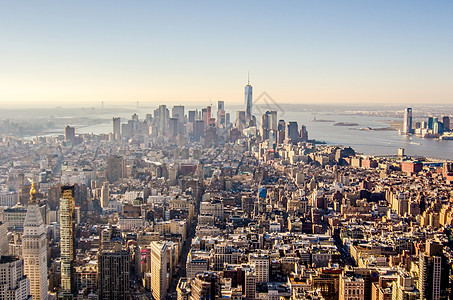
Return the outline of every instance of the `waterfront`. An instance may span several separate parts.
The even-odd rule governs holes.
[[[283,118],[287,121],[297,121],[299,126],[305,125],[309,133],[309,138],[325,142],[330,145],[343,145],[353,147],[356,151],[368,155],[395,155],[400,147],[405,149],[407,155],[444,159],[453,159],[453,141],[422,138],[414,136],[399,135],[396,130],[358,130],[365,128],[386,128],[391,123],[402,121],[402,113],[399,119],[395,113],[384,116],[354,114],[348,113],[346,108],[340,109],[327,106],[320,107],[301,105],[292,105],[291,109],[283,106],[284,110],[278,112],[278,119]],[[129,119],[133,113],[137,113],[140,120],[144,119],[147,113],[153,114],[154,106],[137,108],[122,108],[109,109],[93,108],[67,109],[57,108],[40,112],[39,116],[44,119],[48,119],[56,123],[55,130],[44,135],[52,135],[63,134],[65,125],[75,126],[77,134],[95,133],[94,134],[108,133],[112,131],[112,117],[119,116],[123,122]],[[17,110],[12,113],[2,112],[1,120],[9,119],[14,120],[14,116],[18,119],[23,118],[28,111],[23,110]],[[231,115],[231,121],[234,122],[236,115],[236,110],[241,110],[242,106],[232,105],[226,109]],[[259,123],[262,114],[266,109],[257,106],[254,113]],[[335,122],[349,122],[357,123],[357,126],[333,126]],[[193,108],[186,106],[186,113]],[[318,120],[328,120],[333,122],[323,122]],[[312,122],[315,117],[319,122]],[[35,136],[28,136],[29,140]],[[170,110],[172,105],[168,105]]]

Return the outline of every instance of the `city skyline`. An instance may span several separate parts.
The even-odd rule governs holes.
[[[176,5],[147,2],[126,5],[101,2],[87,5],[46,1],[38,4],[5,2],[1,4],[2,17],[0,23],[3,28],[9,28],[0,34],[5,43],[0,52],[2,56],[0,103],[7,107],[35,104],[46,105],[87,105],[104,102],[117,105],[136,103],[201,103],[219,99],[233,103],[243,103],[241,88],[247,81],[247,72],[250,71],[250,83],[258,93],[266,91],[281,103],[449,103],[453,97],[452,79],[449,73],[453,64],[450,54],[453,49],[451,30],[453,21],[450,17],[453,5],[446,1],[427,3],[419,1],[379,4],[356,2],[338,4],[333,2],[291,2],[286,4],[253,1],[236,5],[198,1],[190,4],[180,2]]]

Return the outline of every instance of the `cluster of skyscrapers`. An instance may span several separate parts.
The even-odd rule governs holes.
[[[451,128],[449,116],[444,116],[440,119],[437,117],[430,116],[426,121],[421,121],[413,122],[413,117],[412,108],[407,108],[404,112],[403,128],[402,133],[405,134],[416,134],[423,137],[437,137],[442,134],[446,132],[450,132]]]

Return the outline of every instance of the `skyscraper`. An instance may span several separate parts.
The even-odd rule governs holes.
[[[288,122],[287,126],[285,133],[285,138],[293,141],[297,141],[298,139],[299,134],[298,129],[298,123],[296,122]]]
[[[129,252],[124,250],[115,251],[113,250],[105,250],[100,253],[98,261],[99,289],[99,300],[120,299],[130,299],[130,286],[129,282],[130,274],[130,266],[131,256]]]
[[[172,118],[177,118],[179,123],[184,123],[185,113],[185,107],[181,105],[177,106],[174,106],[172,109]]]
[[[161,300],[166,299],[167,291],[167,263],[168,265],[167,256],[167,243],[160,241],[152,241],[151,244],[151,290],[153,297],[157,300]]]
[[[61,262],[61,288],[59,297],[64,298],[72,298],[75,288],[73,280],[74,241],[74,224],[73,217],[75,205],[74,192],[74,186],[62,186],[62,193],[60,201],[60,240]]]
[[[158,109],[159,123],[159,135],[164,137],[167,130],[168,122],[168,111],[166,107],[166,105],[160,105]]]
[[[121,136],[121,118],[119,117],[114,117],[113,120],[113,133],[114,137],[116,140],[120,140]]]
[[[212,112],[211,106],[207,106],[206,111],[206,127],[209,127],[210,125],[211,114]]]
[[[404,117],[403,132],[404,134],[408,134],[412,133],[412,108],[407,108],[404,113]]]
[[[275,130],[277,130],[278,122],[277,115],[277,111],[271,111],[270,114],[271,112],[270,125],[270,129]]]
[[[446,132],[450,131],[450,117],[448,116],[444,116],[442,120],[444,128],[445,133]]]
[[[123,158],[120,156],[111,156],[108,160],[107,164],[106,173],[107,179],[110,183],[114,183],[123,177]]]
[[[73,142],[74,144],[75,138],[75,128],[70,126],[66,126],[65,129],[64,134],[65,132],[65,142],[70,142],[72,146]]]
[[[30,198],[24,223],[24,232],[22,242],[22,253],[24,260],[24,272],[28,277],[30,281],[30,292],[34,299],[41,300],[46,300],[48,296],[47,267],[47,240],[45,227],[39,207],[36,198],[36,190],[33,182],[30,192]]]
[[[443,245],[435,243],[431,241],[426,241],[425,251],[420,253],[419,260],[419,273],[418,288],[420,292],[420,299],[431,299],[436,300],[441,299],[442,294],[446,291],[448,284],[448,278],[449,274],[448,265],[445,257],[443,253]]]
[[[109,184],[108,182],[104,182],[102,187],[101,190],[101,206],[104,210],[105,209],[108,207],[109,203]]]
[[[249,83],[249,80],[247,84],[245,87],[245,107],[246,119],[246,123],[249,124],[252,118],[253,111],[252,102],[253,101],[252,94],[252,87]]]
[[[224,101],[218,101],[217,121],[219,126],[226,126],[225,112],[224,107]]]
[[[188,121],[193,123],[194,122],[195,122],[196,115],[196,111],[192,110],[193,111],[189,111],[188,114]]]

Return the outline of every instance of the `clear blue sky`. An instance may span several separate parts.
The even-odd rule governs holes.
[[[422,102],[453,103],[453,1],[210,1],[0,1],[0,105],[39,103],[63,105],[99,103],[101,98],[107,105],[139,101],[144,102],[188,103],[221,100],[239,103],[243,101],[248,70],[256,95],[265,90],[281,103],[346,102],[373,103],[382,102],[418,103]]]

